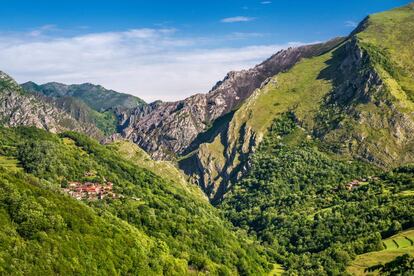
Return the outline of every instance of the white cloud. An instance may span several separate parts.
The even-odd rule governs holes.
[[[220,48],[214,47],[214,39],[206,40],[202,38],[180,38],[176,29],[135,29],[122,32],[110,32],[96,33],[67,37],[49,37],[45,35],[34,36],[30,33],[20,34],[0,34],[0,52],[1,70],[7,72],[19,82],[23,82],[31,80],[40,83],[54,81],[66,83],[78,83],[89,82],[102,85],[111,89],[136,95],[148,101],[160,99],[165,100],[178,100],[193,94],[207,92],[217,81],[222,79],[229,70],[247,69],[267,58],[282,48],[286,48],[292,44],[278,45],[263,45],[234,48]],[[261,34],[235,33],[220,40],[238,39]]]
[[[221,19],[221,22],[224,23],[230,23],[245,22],[252,21],[256,18],[251,17],[241,16],[236,16],[234,17],[230,17]]]
[[[345,22],[345,26],[348,27],[354,28],[358,26],[358,23],[354,21],[350,20],[346,21]]]
[[[261,4],[265,5],[273,3],[270,1],[262,1]]]

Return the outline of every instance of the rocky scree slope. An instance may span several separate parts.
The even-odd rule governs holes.
[[[247,99],[226,124],[208,142],[200,144],[197,149],[180,161],[180,165],[204,190],[213,202],[218,202],[234,182],[238,180],[249,167],[249,159],[275,119],[287,112],[293,113],[297,124],[306,134],[302,139],[315,139],[328,151],[343,157],[361,159],[383,168],[390,168],[414,161],[414,69],[412,61],[414,57],[414,10],[412,5],[370,16],[342,43],[334,49],[318,56],[302,60],[289,70],[276,75]]]
[[[0,120],[1,124],[9,127],[20,126],[34,126],[38,128],[44,129],[54,133],[70,130],[76,131],[87,134],[92,137],[97,138],[102,138],[102,132],[92,124],[79,122],[73,117],[68,114],[63,110],[55,106],[51,101],[44,97],[34,95],[27,93],[10,77],[6,74],[0,71]]]
[[[155,159],[173,159],[178,155],[185,154],[195,146],[192,145],[200,134],[210,129],[215,120],[237,109],[243,102],[247,98],[269,78],[280,72],[290,68],[301,59],[321,54],[331,49],[343,39],[339,38],[326,43],[304,46],[281,51],[262,63],[251,69],[237,72],[231,72],[221,81],[216,84],[208,94],[197,94],[182,101],[166,103],[157,102],[147,107],[139,107],[135,109],[118,113],[121,136],[134,142],[151,154]]]

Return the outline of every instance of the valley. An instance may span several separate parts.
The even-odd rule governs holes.
[[[367,16],[348,36],[281,50],[251,69],[230,72],[207,93],[194,95],[175,102],[144,102],[141,98],[89,83],[68,85],[56,82],[40,84],[30,81],[19,85],[12,77],[0,71],[0,250],[0,274],[9,275],[380,275],[394,275],[400,267],[400,275],[411,275],[414,271],[412,260],[414,253],[414,46],[414,2],[405,6]]]

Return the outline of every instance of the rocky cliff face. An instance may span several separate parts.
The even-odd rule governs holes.
[[[270,77],[290,68],[301,59],[317,55],[327,51],[343,40],[339,38],[326,43],[304,46],[280,51],[270,58],[252,69],[229,73],[223,80],[217,83],[208,94],[198,94],[181,101],[169,103],[159,103],[148,108],[143,111],[140,107],[134,111],[120,112],[121,124],[121,136],[138,144],[157,159],[171,159],[188,151],[188,147],[196,140],[199,135],[210,129],[216,119],[236,109],[258,88]],[[127,117],[132,113],[132,118]]]
[[[62,110],[55,106],[45,98],[44,98],[26,93],[15,81],[6,74],[0,71],[0,121],[2,125],[11,127],[23,125],[26,126],[32,126],[44,129],[54,133],[69,130],[76,131],[87,134],[98,139],[102,137],[102,133],[92,124],[81,123]]]

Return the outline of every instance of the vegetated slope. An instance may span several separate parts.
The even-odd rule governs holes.
[[[147,169],[157,175],[164,179],[181,186],[185,189],[191,191],[195,197],[202,198],[206,199],[205,195],[198,187],[194,185],[190,185],[187,181],[187,176],[181,172],[172,162],[166,161],[154,160],[142,149],[137,145],[127,140],[117,140],[117,141],[107,145],[110,149],[119,152],[121,156],[131,161],[141,167]]]
[[[110,135],[116,133],[118,125],[117,112],[125,112],[130,109],[138,107],[145,107],[146,103],[138,97],[106,89],[99,85],[95,85],[87,83],[76,85],[67,85],[59,83],[48,83],[41,85],[31,82],[27,82],[21,85],[28,92],[44,96],[52,103],[66,112],[79,121],[82,122],[96,125],[105,135]]]
[[[170,255],[164,243],[148,236],[108,212],[95,210],[67,196],[42,188],[43,184],[41,180],[22,172],[14,173],[0,166],[0,274],[9,275],[23,274],[28,275],[47,275],[56,274],[63,275],[74,274],[91,275],[114,274],[144,274],[148,275],[161,274],[165,271],[175,268],[179,260]]]
[[[382,238],[391,236],[401,230],[414,226],[414,196],[407,193],[414,188],[414,165],[402,167],[385,174],[378,169],[364,162],[347,159],[324,151],[320,141],[311,138],[306,131],[298,126],[293,113],[285,113],[272,124],[269,131],[253,156],[248,174],[227,194],[219,206],[236,226],[256,234],[263,244],[279,252],[278,262],[283,264],[288,273],[297,273],[301,275],[338,275],[343,273],[350,262],[356,255],[383,249]]]
[[[387,239],[383,240],[383,245],[384,249],[380,251],[376,251],[359,255],[356,258],[347,269],[348,272],[353,275],[366,275],[365,269],[376,265],[383,264],[387,263],[393,260],[397,257],[402,255],[407,254],[414,256],[414,230],[410,230],[404,231]]]
[[[26,90],[30,92],[35,92],[51,98],[57,98],[72,97],[80,100],[93,109],[100,112],[116,108],[126,109],[138,107],[146,104],[141,98],[107,89],[101,86],[88,83],[80,84],[67,85],[60,83],[53,82],[40,85],[33,82],[27,82],[21,85]]]
[[[238,180],[249,167],[248,161],[250,156],[261,141],[274,119],[289,111],[294,113],[296,123],[315,139],[322,141],[325,148],[330,151],[349,158],[359,158],[384,168],[391,168],[414,160],[414,104],[412,99],[414,80],[414,70],[411,61],[414,56],[414,27],[414,12],[412,5],[371,16],[344,42],[333,50],[312,58],[302,60],[291,69],[275,76],[244,103],[215,135],[206,143],[201,144],[198,149],[181,161],[181,166],[207,193],[213,201],[219,201],[231,184]],[[191,164],[197,164],[196,170]]]
[[[280,51],[267,60],[251,69],[237,72],[230,72],[222,81],[217,83],[208,94],[197,94],[181,101],[168,103],[159,103],[143,113],[140,107],[134,112],[128,111],[119,113],[122,137],[132,141],[148,152],[156,159],[175,159],[177,155],[185,154],[194,147],[193,142],[198,144],[196,140],[199,135],[209,130],[215,121],[220,117],[228,114],[238,108],[243,101],[247,98],[268,78],[291,67],[302,58],[314,56],[331,49],[341,42],[343,38],[338,38],[325,43],[304,46]]]
[[[0,128],[0,155],[18,160],[20,165],[29,176],[21,175],[11,176],[8,185],[18,193],[25,193],[25,189],[35,189],[40,194],[50,195],[47,204],[42,202],[42,197],[37,197],[43,213],[53,222],[45,219],[39,229],[33,230],[37,251],[47,252],[49,244],[36,237],[46,228],[46,234],[53,233],[53,240],[67,240],[66,234],[54,229],[54,222],[70,227],[71,208],[83,209],[102,217],[108,216],[116,224],[121,219],[120,224],[130,229],[129,233],[141,233],[150,240],[147,251],[151,252],[151,241],[157,245],[154,253],[148,253],[142,261],[151,260],[148,271],[143,264],[135,268],[133,258],[139,254],[131,252],[131,256],[124,259],[125,264],[107,259],[114,272],[120,273],[145,274],[152,269],[155,274],[190,274],[205,273],[226,275],[264,273],[272,267],[267,260],[265,250],[244,234],[232,232],[231,224],[222,219],[219,211],[214,208],[196,191],[181,184],[165,179],[138,166],[109,147],[104,146],[93,140],[75,132],[63,133],[58,136],[38,129],[37,128]],[[132,239],[131,244],[124,244],[117,242],[112,248],[101,235],[108,235],[103,231],[96,239],[103,239],[103,248],[94,246],[94,242],[90,242],[87,230],[80,229],[77,238],[83,251],[91,255],[79,254],[78,258],[87,257],[79,265],[78,270],[104,272],[87,256],[116,252],[118,246],[124,247],[116,258],[123,258],[123,250],[134,250],[134,243],[139,245],[140,239],[135,240],[134,236],[123,239],[123,234],[128,235],[122,228],[117,231],[122,242],[128,242]],[[67,196],[60,195],[62,187],[66,187],[69,182],[85,182],[85,181],[101,183],[109,181],[113,183],[113,190],[118,197],[79,203]],[[35,265],[38,257],[34,251],[22,248],[23,255],[15,261],[27,262],[29,272],[47,273],[49,268]],[[76,263],[76,258],[55,246],[53,249],[59,257],[62,265]],[[13,202],[6,198],[1,202],[3,209],[22,208],[23,202]],[[23,214],[9,213],[6,221],[18,221]],[[4,269],[18,273],[18,267],[9,267],[3,262]],[[99,220],[92,218],[91,225],[100,224]],[[5,247],[5,258],[10,255],[9,247]],[[35,228],[37,219],[29,218]],[[16,234],[17,239],[22,239],[21,235]],[[60,220],[55,222],[54,215]],[[135,270],[128,270],[131,265]],[[26,184],[22,189],[21,182]],[[72,215],[77,216],[76,210]],[[110,238],[115,234],[109,233]],[[36,178],[40,180],[30,181]],[[63,217],[63,223],[59,216]]]
[[[59,132],[67,130],[72,130],[88,134],[93,137],[100,138],[102,134],[93,124],[86,122],[80,122],[73,117],[44,98],[26,93],[14,80],[4,73],[0,71],[0,124],[7,126],[17,126],[21,125],[38,127],[53,132]]]
[[[95,125],[99,129],[106,135],[110,135],[117,132],[117,120],[116,116],[114,112],[110,110],[99,112],[91,108],[79,99],[72,97],[63,97],[55,99],[47,98],[52,104],[59,108],[63,110],[74,118],[80,122]]]

